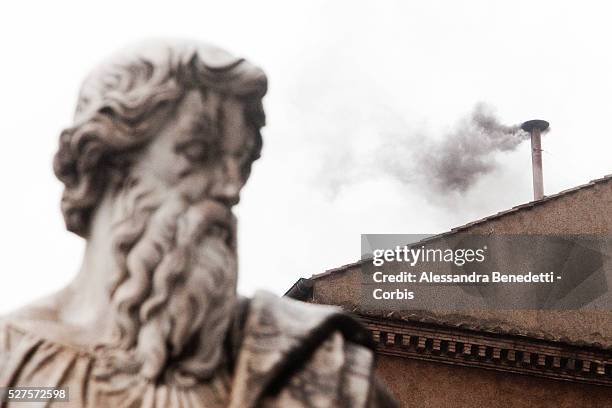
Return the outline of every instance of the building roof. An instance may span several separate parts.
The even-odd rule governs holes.
[[[434,235],[418,242],[418,244],[444,237],[460,232],[465,231],[475,226],[489,221],[494,220],[519,212],[526,211],[532,208],[548,204],[550,202],[587,189],[593,188],[594,186],[612,181],[612,173],[600,178],[592,180],[589,182],[560,192],[549,196],[545,196],[541,199],[518,205],[511,208],[483,218],[455,227],[448,231]],[[313,274],[310,279],[317,279],[363,264],[363,259],[355,262],[343,265],[335,268],[329,269],[324,272],[317,274]]]
[[[609,335],[612,324],[612,314],[608,311],[600,311],[596,313],[589,311],[581,311],[545,312],[556,314],[552,319],[564,320],[559,326],[553,325],[555,330],[547,330],[533,323],[542,318],[535,315],[543,311],[525,311],[526,313],[533,312],[533,316],[524,316],[525,320],[530,320],[533,324],[518,325],[516,316],[509,320],[504,319],[504,313],[439,313],[431,311],[413,311],[401,312],[360,310],[355,304],[350,311],[363,316],[374,317],[389,320],[435,324],[443,326],[493,333],[515,335],[560,342],[578,346],[587,346],[612,350],[612,339]],[[516,206],[510,209],[454,228],[449,231],[427,238],[425,242],[465,231],[475,226],[550,203],[573,194],[593,188],[598,185],[612,181],[612,174],[540,199]],[[312,299],[313,284],[318,280],[348,271],[359,266],[365,261],[361,260],[356,262],[328,270],[322,273],[313,275],[310,279],[300,278],[284,295],[303,300]]]

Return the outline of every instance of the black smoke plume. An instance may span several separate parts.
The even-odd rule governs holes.
[[[411,143],[412,149],[410,153],[412,164],[406,161],[390,160],[391,165],[385,169],[394,176],[401,180],[409,172],[419,174],[423,182],[441,193],[451,191],[464,192],[474,185],[479,178],[493,171],[496,167],[496,153],[512,151],[517,148],[519,144],[529,138],[529,134],[520,129],[520,125],[507,126],[501,123],[490,106],[480,102],[474,108],[469,116],[459,121],[455,127],[441,138],[432,140],[427,134],[420,138],[420,143]]]

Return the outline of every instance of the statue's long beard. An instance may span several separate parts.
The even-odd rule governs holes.
[[[186,379],[205,379],[211,377],[222,361],[224,340],[236,298],[237,265],[235,251],[234,221],[228,209],[215,201],[207,201],[191,204],[180,196],[160,197],[137,186],[118,197],[125,204],[120,210],[122,221],[115,226],[115,251],[119,269],[110,286],[111,299],[117,331],[117,340],[122,350],[132,351],[140,374],[150,380],[157,380],[163,373]]]

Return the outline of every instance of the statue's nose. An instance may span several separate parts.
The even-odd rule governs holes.
[[[233,184],[227,184],[224,186],[220,186],[220,188],[216,191],[214,195],[214,199],[218,200],[229,207],[231,207],[239,203],[240,197],[240,186]]]
[[[229,160],[225,162],[224,171],[224,177],[219,182],[213,192],[213,197],[219,201],[230,207],[238,204],[240,197],[240,191],[243,185],[243,181],[240,172],[239,165],[233,160]]]

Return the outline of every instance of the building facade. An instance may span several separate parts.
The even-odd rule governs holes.
[[[570,310],[488,310],[445,312],[424,310],[405,312],[385,310],[369,310],[361,305],[361,263],[357,262],[297,281],[286,295],[308,302],[340,306],[356,315],[370,330],[377,346],[377,371],[403,406],[434,407],[612,407],[612,311],[601,308]],[[543,199],[525,204],[454,229],[443,235],[462,233],[487,234],[592,234],[609,235],[612,231],[612,175]],[[612,288],[612,276],[607,274],[602,284]],[[612,255],[612,248],[607,247],[605,255]],[[612,264],[608,259],[605,269],[609,271]]]

